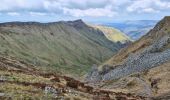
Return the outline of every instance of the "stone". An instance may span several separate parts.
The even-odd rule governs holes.
[[[125,61],[122,65],[114,66],[113,65],[114,69],[106,68],[104,67],[105,70],[102,70],[103,72],[98,71],[97,67],[95,66],[93,66],[93,67],[87,78],[90,82],[103,81],[112,80],[116,79],[129,75],[133,73],[145,71],[152,68],[160,65],[168,61],[170,61],[170,48],[165,48],[170,42],[170,36],[166,35],[154,41],[149,47],[145,48],[144,49],[142,52],[135,54],[131,54],[127,57]]]
[[[0,93],[0,97],[5,96],[5,93]]]

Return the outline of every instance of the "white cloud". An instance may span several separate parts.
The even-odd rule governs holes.
[[[139,0],[137,1],[133,1],[131,5],[127,7],[127,11],[132,12],[137,11],[138,12],[142,10],[143,9],[150,7],[152,3],[152,0]]]
[[[63,16],[65,15],[77,17],[100,17],[104,16],[109,17],[113,17],[116,15],[118,15],[124,13],[128,14],[129,12],[138,13],[156,13],[160,12],[164,10],[169,10],[170,6],[170,1],[168,0],[1,0],[0,7],[0,13],[5,13],[9,15],[17,15],[16,13],[27,13],[33,16],[42,16],[46,15],[55,14],[59,16]],[[11,14],[10,14],[11,12],[16,12]]]
[[[111,1],[113,0],[96,0],[98,1],[92,0],[48,0],[44,2],[45,6],[48,10],[49,11],[55,12],[58,11],[60,13],[64,13],[62,14],[76,17],[86,17],[84,16],[93,17],[100,17],[104,16],[108,17],[112,17],[117,14],[116,13],[112,8],[111,10],[112,6],[111,8],[110,6],[112,2]]]
[[[151,13],[155,13],[159,12],[159,11],[152,8],[144,8],[144,10],[143,8],[141,12]]]
[[[170,1],[169,0],[165,1],[163,1],[157,0],[155,3],[156,5],[160,7],[160,9],[166,9],[170,8]]]
[[[33,16],[43,16],[48,15],[46,13],[38,12],[30,12],[30,15]]]
[[[164,10],[169,9],[170,7],[170,1],[166,0],[135,0],[137,1],[133,1],[131,5],[127,7],[127,11],[130,12],[134,12],[143,13],[141,12],[148,13],[156,13],[163,9]]]
[[[8,12],[12,11],[16,11],[14,12],[18,11],[22,11],[25,10],[23,11],[35,10],[39,10],[43,8],[43,2],[42,1],[44,0],[1,0],[0,3],[1,1],[0,6],[0,11],[5,12],[6,11],[10,11]]]
[[[11,16],[19,16],[20,14],[21,13],[13,12],[8,12],[7,14]]]
[[[90,9],[83,10],[77,9],[64,9],[64,12],[65,14],[69,14],[75,17],[83,17],[87,16],[92,17],[104,17],[104,16],[108,17],[112,17],[116,15],[117,15],[117,13],[113,11],[112,11],[109,9],[104,9],[98,8],[94,9],[90,8]]]
[[[70,16],[89,16],[93,17],[102,16],[106,16],[110,17],[115,15],[115,11],[112,10],[114,9],[109,9],[107,8],[111,5],[111,1],[113,0],[97,0],[99,1],[91,0],[1,0],[0,7],[0,12],[6,12],[10,14],[8,15],[18,15],[15,13],[10,13],[13,12],[27,12],[31,15],[39,15],[41,16],[46,14],[44,13],[55,13],[59,15],[66,14],[70,14]]]

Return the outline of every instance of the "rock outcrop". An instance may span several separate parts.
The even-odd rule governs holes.
[[[129,53],[124,59],[122,58],[124,60],[122,63],[113,64],[111,65],[106,63],[106,64],[102,66],[102,70],[98,70],[98,72],[97,73],[96,69],[92,69],[93,71],[89,73],[88,78],[91,74],[91,77],[88,79],[95,81],[107,81],[121,78],[134,73],[141,72],[148,70],[152,68],[160,65],[167,62],[168,61],[170,61],[170,46],[169,48],[170,40],[170,17],[166,17],[156,25],[154,29],[153,29],[145,36],[140,39],[140,40],[133,44],[129,47],[126,48],[117,54],[115,57],[116,57],[122,54],[120,53],[124,51],[128,51],[125,49],[134,48],[132,47],[140,44],[140,43],[148,39],[150,39],[150,40],[146,47],[142,45],[138,48],[137,49],[130,52]],[[112,61],[114,62],[114,58],[115,59],[115,63],[117,58],[115,58],[114,57]],[[107,66],[109,66],[108,68],[104,68]],[[146,42],[148,42],[147,40]],[[91,79],[92,78],[94,79]]]

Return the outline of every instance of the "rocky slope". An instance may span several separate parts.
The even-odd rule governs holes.
[[[101,66],[100,67],[94,66],[91,72],[88,74],[87,79],[90,82],[102,82],[102,83],[98,85],[105,88],[111,84],[112,88],[122,91],[124,90],[127,92],[133,92],[138,94],[141,95],[152,97],[152,96],[163,95],[163,94],[168,96],[168,93],[170,93],[168,84],[169,70],[165,71],[162,70],[164,69],[168,69],[169,64],[170,60],[170,17],[165,17],[164,19],[160,21],[157,25],[144,36],[139,40],[132,44],[126,48],[123,49],[114,56],[108,61],[106,62]],[[104,82],[103,86],[101,84]]]
[[[46,70],[38,69],[38,67],[20,60],[17,60],[16,58],[8,56],[0,56],[0,100],[133,100],[141,100],[145,98],[138,96],[137,96],[133,94],[127,94],[119,92],[114,92],[100,89],[94,88],[82,82],[76,80],[72,78],[60,75],[55,72],[51,72]]]
[[[39,66],[48,66],[48,68],[52,68],[53,70],[57,70],[61,72],[66,73],[78,75],[84,75],[92,64],[97,63],[99,64],[104,61],[110,57],[121,48],[122,48],[122,44],[120,43],[114,42],[107,39],[102,31],[94,29],[95,28],[90,27],[83,22],[82,20],[75,20],[77,21],[73,21],[63,22],[65,21],[50,23],[27,22],[17,22],[1,23],[0,26],[0,53],[3,55],[8,55],[19,58],[25,61],[33,64]]]

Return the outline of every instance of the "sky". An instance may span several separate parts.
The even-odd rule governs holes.
[[[21,21],[30,21],[47,22],[51,22],[63,20],[70,20],[83,19],[84,21],[97,23],[108,22],[114,22],[128,20],[159,20],[166,16],[170,15],[170,0],[0,0],[0,22]]]

